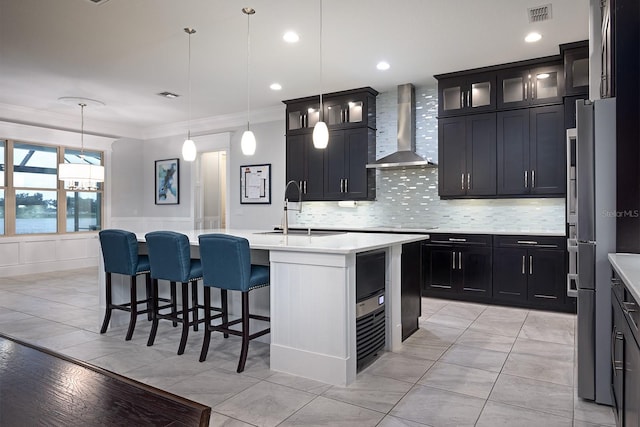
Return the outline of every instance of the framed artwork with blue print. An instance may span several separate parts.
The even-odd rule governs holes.
[[[179,158],[155,161],[155,204],[160,205],[166,205],[179,204]]]

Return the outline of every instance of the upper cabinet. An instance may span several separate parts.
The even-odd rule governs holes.
[[[494,110],[496,106],[496,77],[494,73],[481,73],[468,76],[458,77],[453,77],[439,80],[438,88],[439,94],[439,116],[447,116],[475,112],[480,112]]]
[[[565,77],[565,96],[584,95],[588,97],[589,91],[589,52],[588,41],[583,41],[560,46],[563,57]]]
[[[318,149],[313,146],[312,137],[313,128],[320,119],[319,96],[309,97],[286,101],[286,182],[292,180],[298,182],[301,188],[304,201],[341,200],[373,200],[375,196],[375,170],[366,168],[367,164],[375,160],[375,151],[376,97],[378,92],[369,87],[323,95],[324,120],[329,129],[329,142],[326,149]],[[297,200],[297,194],[292,188],[286,196],[291,200]]]
[[[564,73],[562,64],[550,64],[546,65],[542,65],[532,68],[516,68],[508,69],[498,72],[497,78],[498,94],[498,108],[502,109],[522,107],[544,104],[560,103],[564,94]]]

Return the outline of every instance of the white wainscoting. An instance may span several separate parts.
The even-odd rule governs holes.
[[[97,233],[78,233],[80,234],[23,236],[3,237],[0,241],[0,277],[4,277],[90,267],[98,266],[99,246]]]

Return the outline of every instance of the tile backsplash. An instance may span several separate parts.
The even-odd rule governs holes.
[[[559,198],[441,200],[438,195],[438,168],[404,168],[376,170],[376,201],[357,202],[356,208],[339,208],[336,202],[304,202],[303,212],[290,219],[291,223],[306,226],[366,227],[387,226],[400,226],[408,228],[418,228],[437,227],[441,229],[491,233],[506,232],[541,232],[564,233],[565,223],[565,198]],[[437,87],[416,87],[416,152],[423,157],[437,162]],[[377,98],[377,112],[376,157],[380,158],[395,151],[397,128],[397,91],[380,93]]]

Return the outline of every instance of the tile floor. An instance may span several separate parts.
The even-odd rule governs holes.
[[[379,426],[384,427],[415,426],[591,426],[615,424],[611,409],[578,399],[575,392],[574,315],[569,315],[423,298],[423,315],[420,319],[420,329],[405,342],[400,353],[386,353],[361,373],[350,387],[337,387],[269,370],[269,346],[255,341],[251,344],[245,373],[235,374],[240,341],[235,337],[212,339],[207,362],[198,363],[202,332],[191,332],[185,354],[176,356],[179,330],[161,322],[155,346],[145,347],[150,324],[141,318],[131,342],[124,342],[125,327],[110,329],[104,336],[98,333],[103,313],[99,306],[96,269],[84,269],[0,279],[0,332],[46,347],[211,406],[213,410],[210,426]]]

